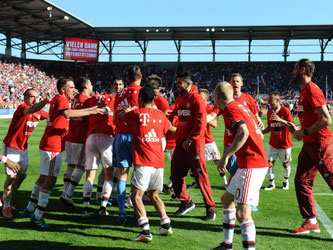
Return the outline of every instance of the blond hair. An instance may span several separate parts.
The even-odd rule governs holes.
[[[215,92],[217,96],[222,98],[222,100],[229,100],[233,98],[233,89],[231,84],[225,81],[223,82],[218,83],[216,87],[215,88],[214,92]]]

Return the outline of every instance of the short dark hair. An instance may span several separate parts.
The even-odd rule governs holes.
[[[152,83],[158,86],[159,87],[163,86],[162,85],[162,80],[159,76],[155,75],[149,75],[147,79],[149,83]]]
[[[280,96],[279,92],[275,91],[273,91],[269,93],[269,96],[276,96],[280,98]]]
[[[81,77],[76,81],[75,82],[75,87],[80,93],[84,90],[84,86],[87,84],[90,79],[86,77]]]
[[[24,91],[23,96],[26,97],[27,97],[28,93],[33,90],[37,90],[36,89],[32,87],[29,87]]]
[[[140,67],[135,65],[131,65],[128,69],[127,74],[129,82],[133,82],[141,79],[142,77],[142,75]]]
[[[298,61],[299,69],[302,69],[300,68],[305,67],[306,73],[307,76],[312,77],[314,73],[315,69],[315,65],[314,64],[311,60],[307,59],[302,59]]]
[[[191,81],[193,84],[193,75],[188,71],[184,71],[186,72],[181,72],[177,74],[177,78],[181,78],[185,80],[186,81]]]
[[[120,80],[120,81],[124,82],[124,81],[123,77],[119,76],[115,76],[112,80],[112,85],[116,80]]]
[[[74,80],[70,77],[66,77],[63,76],[59,77],[59,78],[57,82],[57,89],[60,94],[60,92],[61,88],[65,86],[66,85],[68,81],[72,81]]]
[[[241,74],[239,73],[232,73],[230,77],[230,80],[235,77],[240,77],[243,83],[243,78]]]
[[[139,93],[139,97],[140,99],[140,96],[145,104],[149,103],[148,104],[153,102],[155,95],[153,88],[149,87],[143,87],[144,88],[141,88]]]

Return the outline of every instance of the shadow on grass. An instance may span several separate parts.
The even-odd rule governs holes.
[[[16,240],[13,240],[9,241],[4,241],[0,242],[0,249],[26,249],[24,250],[33,249],[78,249],[76,250],[83,249],[135,249],[133,248],[118,247],[114,246],[105,247],[83,246],[74,246],[68,243],[60,242],[43,241],[27,240],[21,240],[23,241]]]
[[[296,238],[300,239],[301,238],[309,240],[316,240],[320,241],[333,242],[333,239],[317,237],[310,234],[298,234],[292,233],[292,229],[280,228],[262,227],[258,227],[256,226],[257,231],[256,232],[257,235],[269,236],[276,237]],[[281,231],[286,233],[280,233],[275,231]],[[266,231],[261,231],[261,230],[265,230]]]

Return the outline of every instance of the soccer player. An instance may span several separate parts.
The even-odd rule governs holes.
[[[119,118],[126,121],[127,124],[133,132],[134,164],[134,169],[131,180],[131,194],[135,213],[138,219],[138,223],[142,230],[142,232],[139,236],[132,239],[132,241],[149,242],[152,240],[152,236],[146,212],[142,199],[144,192],[148,191],[150,199],[159,215],[161,228],[156,234],[168,236],[173,233],[170,223],[171,222],[165,211],[165,206],[158,194],[159,190],[162,190],[164,170],[164,156],[162,140],[168,130],[174,132],[175,129],[162,111],[157,110],[152,107],[152,103],[154,99],[154,90],[149,87],[145,87],[140,90],[139,97],[139,109],[131,110],[130,108],[119,114]]]
[[[303,140],[303,146],[298,158],[298,163],[295,178],[295,188],[300,212],[305,221],[300,228],[293,230],[294,233],[300,233],[320,232],[319,225],[316,218],[316,214],[315,203],[313,193],[313,186],[316,176],[319,171],[331,190],[333,190],[333,136],[332,131],[327,127],[333,122],[327,109],[325,97],[320,89],[316,84],[312,82],[312,78],[315,68],[314,63],[308,59],[301,59],[295,65],[292,73],[296,82],[299,86],[301,90],[297,107],[298,117],[299,115],[300,126],[296,126],[290,122],[290,130],[293,134],[294,138],[298,140]]]
[[[268,174],[270,185],[264,188],[267,190],[275,190],[275,184],[274,163],[278,156],[283,165],[284,171],[284,177],[282,189],[287,190],[289,189],[289,178],[291,170],[290,162],[292,158],[291,157],[291,149],[292,145],[291,135],[288,129],[288,122],[293,122],[293,119],[290,110],[282,105],[280,101],[280,95],[276,92],[271,92],[268,100],[271,106],[267,113],[267,120],[268,126],[261,132],[264,134],[270,132],[270,137],[269,144],[267,150],[267,156],[269,164]]]
[[[83,198],[84,200],[83,217],[90,217],[89,208],[90,200],[95,176],[98,165],[101,163],[103,167],[104,176],[103,195],[103,199],[100,205],[101,205],[99,213],[101,215],[107,215],[106,206],[112,190],[112,180],[113,176],[112,159],[112,145],[114,137],[114,133],[115,127],[113,121],[113,114],[114,100],[109,94],[105,93],[103,94],[96,94],[91,97],[89,101],[89,106],[92,107],[96,105],[101,108],[106,108],[107,112],[104,114],[98,114],[89,116],[89,121],[88,138],[87,138],[85,151],[86,155],[86,162],[85,166],[86,174],[86,180],[84,184]]]
[[[41,228],[49,228],[49,224],[45,222],[43,215],[46,209],[52,189],[56,182],[62,163],[62,153],[64,150],[66,136],[68,131],[69,119],[98,113],[102,115],[105,111],[105,109],[96,108],[97,106],[85,109],[71,110],[69,106],[69,100],[73,98],[75,87],[73,80],[69,77],[60,77],[57,82],[57,86],[58,94],[51,100],[49,114],[45,130],[39,146],[40,150],[40,164],[39,173],[40,175],[33,187],[29,202],[23,213],[26,217],[30,217],[31,223]]]
[[[211,187],[206,167],[205,156],[205,147],[204,149],[205,138],[204,134],[207,123],[206,105],[203,99],[198,93],[198,88],[193,83],[192,75],[188,72],[177,74],[176,86],[180,94],[177,96],[175,108],[172,115],[178,115],[179,121],[176,133],[176,146],[171,163],[171,176],[174,192],[176,196],[181,202],[179,209],[174,213],[177,215],[183,215],[195,208],[195,205],[188,194],[185,179],[191,168],[194,178],[200,189],[205,203],[206,211],[205,221],[212,221],[216,219],[215,207],[215,203],[213,199]]]
[[[102,194],[105,177],[104,174],[104,169],[102,168],[98,176],[97,189],[96,195],[95,198],[95,204],[100,205],[103,197],[103,192]],[[111,92],[109,93],[111,97],[114,101],[115,98],[115,95],[121,91],[124,87],[124,82],[122,77],[120,76],[116,76],[113,80],[111,86]],[[118,178],[117,180],[117,175],[118,175],[117,171],[114,171],[113,174],[113,182],[112,191],[114,192],[115,187],[117,184]],[[113,106],[112,109],[114,108]]]
[[[75,204],[72,198],[72,196],[76,187],[79,183],[84,172],[85,156],[85,145],[87,134],[89,124],[88,117],[78,117],[70,120],[69,125],[69,129],[68,133],[66,137],[65,150],[65,161],[68,165],[64,172],[64,176],[63,179],[64,183],[64,187],[62,195],[60,196],[60,200],[67,206],[71,207],[75,207]],[[90,80],[85,77],[81,77],[75,82],[75,86],[79,93],[73,99],[71,105],[72,110],[87,108],[89,107],[89,97],[92,95],[93,87]],[[75,169],[75,173],[73,173]]]
[[[130,130],[125,122],[118,119],[118,114],[123,111],[130,107],[138,107],[138,99],[139,91],[142,87],[140,85],[142,78],[141,69],[137,66],[130,66],[127,72],[128,79],[129,85],[118,93],[115,98],[114,109],[114,123],[116,126],[115,134],[116,133],[113,144],[113,155],[112,166],[118,170],[117,194],[119,211],[118,223],[123,224],[126,222],[126,213],[124,208],[126,197],[126,184],[128,173],[133,161],[133,153],[132,144],[133,136]]]
[[[162,80],[159,76],[155,75],[150,75],[147,80],[148,80],[148,86],[152,87],[154,90],[155,95],[154,100],[154,104],[156,105],[157,109],[161,110],[163,112],[170,110],[169,104],[166,98],[163,97],[160,93],[160,89],[162,85]]]
[[[9,168],[6,167],[6,179],[4,185],[3,199],[4,203],[2,213],[5,218],[13,218],[12,212],[11,199],[15,191],[18,190],[21,184],[26,177],[28,165],[28,149],[27,151],[28,144],[27,142],[31,134],[40,121],[48,118],[48,113],[42,109],[49,101],[48,97],[37,103],[38,96],[37,91],[33,88],[28,88],[24,93],[24,103],[18,107],[14,114],[6,136],[3,141],[2,151],[4,156],[13,161],[18,163],[21,167],[20,172],[16,173]]]
[[[215,128],[217,127],[217,123],[216,118],[209,121],[207,121],[207,124],[205,132],[205,154],[206,162],[209,161],[213,160],[215,164],[216,165],[217,165],[221,157],[220,158],[220,153],[211,132],[211,127]],[[213,106],[207,104],[207,102],[209,98],[209,91],[206,89],[200,89],[199,92],[206,104],[206,110],[207,114],[209,114],[213,112]],[[219,173],[223,180],[225,186],[229,185],[228,184],[225,174]],[[218,114],[218,111],[214,111],[217,112]]]
[[[253,205],[257,206],[259,199],[259,191],[268,169],[268,163],[262,140],[263,136],[255,118],[251,111],[238,102],[233,99],[233,88],[228,82],[222,82],[217,85],[214,91],[214,100],[223,111],[223,115],[225,124],[225,129],[228,129],[232,139],[232,143],[228,149],[224,152],[223,156],[218,165],[219,171],[226,173],[228,161],[231,156],[236,153],[239,168],[221,199],[223,208],[223,241],[216,249],[232,249],[233,237],[236,217],[240,224],[243,246],[244,249],[255,249],[255,239],[256,231],[254,222],[251,216]],[[238,207],[235,209],[234,201]]]

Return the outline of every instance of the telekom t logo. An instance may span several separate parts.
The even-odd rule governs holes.
[[[149,114],[145,113],[141,113],[143,114],[140,114],[140,122],[142,122],[142,125],[140,126],[147,126],[147,122],[149,122]]]

